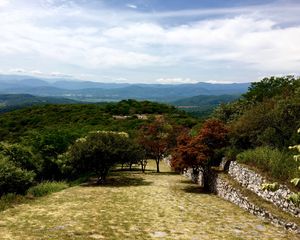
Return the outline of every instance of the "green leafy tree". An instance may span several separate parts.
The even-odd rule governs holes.
[[[252,83],[248,91],[244,96],[248,101],[255,102],[261,102],[265,99],[270,98],[272,98],[276,96],[289,96],[294,93],[295,89],[299,86],[300,82],[300,78],[296,78],[293,76],[287,76],[283,77],[275,77],[265,78],[261,81]]]
[[[66,154],[67,162],[64,164],[72,170],[73,174],[84,173],[94,173],[97,177],[97,183],[101,183],[105,182],[106,178],[111,167],[118,163],[122,162],[129,159],[132,155],[131,148],[129,148],[130,144],[131,143],[127,133],[121,132],[99,131],[95,132],[92,132],[85,137],[77,139],[75,143],[71,145]]]

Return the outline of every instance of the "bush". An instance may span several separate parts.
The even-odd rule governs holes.
[[[26,193],[35,197],[39,197],[43,196],[56,192],[60,191],[69,187],[69,185],[65,182],[57,182],[53,181],[53,182],[48,181],[40,183],[36,186],[30,188]]]
[[[263,171],[268,175],[273,178],[279,179],[284,181],[288,180],[297,176],[297,165],[293,159],[292,155],[288,153],[282,152],[277,149],[275,149],[268,147],[259,147],[252,150],[248,150],[241,153],[237,155],[237,162],[242,163],[252,166],[254,166]]]
[[[21,194],[25,193],[28,188],[33,185],[35,174],[31,171],[24,170],[19,167],[18,167],[13,163],[7,160],[2,158],[1,160],[0,158],[0,196],[7,193],[16,193]]]

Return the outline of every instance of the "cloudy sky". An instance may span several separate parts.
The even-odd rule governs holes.
[[[46,77],[63,77],[108,82],[178,83],[207,82],[245,82],[254,81],[265,76],[289,74],[300,75],[300,0],[153,0],[0,0],[0,74],[27,74]]]

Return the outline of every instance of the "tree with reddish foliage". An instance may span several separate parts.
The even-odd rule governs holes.
[[[191,137],[187,131],[182,132],[182,133],[177,139],[177,145],[174,149],[172,156],[171,164],[173,168],[177,170],[182,170],[188,168],[192,168],[194,173],[199,173],[200,169],[203,171],[204,181],[204,187],[206,187],[206,182],[207,176],[209,172],[212,160],[215,154],[215,150],[219,149],[227,145],[227,130],[224,124],[218,120],[208,119],[203,125],[199,132],[195,137]]]
[[[147,157],[155,159],[157,168],[157,172],[159,172],[160,171],[159,166],[160,161],[165,157],[169,148],[170,134],[172,130],[172,126],[168,124],[162,119],[156,119],[155,121],[147,125],[142,126],[139,132],[139,143],[144,147],[146,154]]]

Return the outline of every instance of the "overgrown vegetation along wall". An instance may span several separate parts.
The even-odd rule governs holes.
[[[257,206],[248,200],[239,190],[235,188],[227,181],[216,174],[212,174],[210,182],[210,190],[214,193],[223,198],[235,204],[253,214],[267,220],[272,222],[273,224],[283,226],[285,229],[293,231],[300,234],[300,227],[295,224],[291,222],[287,222],[281,219],[269,212]]]
[[[287,197],[293,193],[287,188],[287,186],[279,184],[276,190],[277,191],[265,190],[262,189],[262,184],[269,183],[266,179],[259,174],[253,171],[242,165],[235,162],[231,162],[229,168],[228,172],[230,176],[242,185],[242,186],[247,188],[262,198],[272,203],[283,210],[292,214],[297,217],[300,217],[300,209],[294,205],[291,201],[287,200]]]

